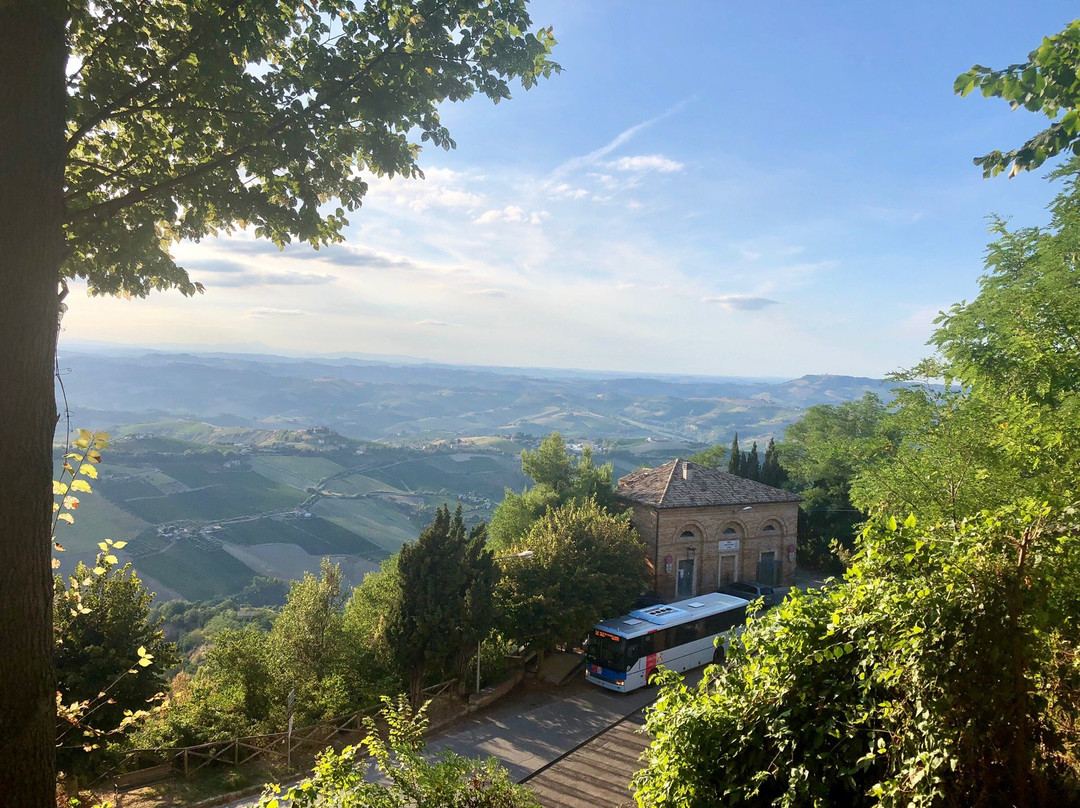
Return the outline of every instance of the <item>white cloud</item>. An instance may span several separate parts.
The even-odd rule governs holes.
[[[595,164],[627,142],[641,131],[681,110],[692,98],[677,103],[660,114],[628,128],[621,132],[614,138],[603,146],[585,155],[568,160],[555,169],[553,176],[559,176]]]
[[[308,312],[296,309],[260,308],[249,310],[246,314],[247,317],[252,318],[277,317],[293,317],[306,315]]]
[[[369,196],[376,199],[382,197],[399,206],[406,207],[415,212],[423,212],[433,208],[469,210],[483,206],[486,202],[486,195],[468,189],[468,183],[482,179],[448,169],[430,168],[425,170],[423,179],[406,177],[384,178],[371,176],[365,178],[370,187]]]
[[[657,171],[663,173],[670,173],[682,171],[685,164],[655,153],[654,155],[639,155],[623,157],[605,164],[614,169],[626,172],[634,172]]]
[[[702,302],[714,304],[728,310],[759,310],[779,303],[779,301],[757,296],[737,294],[702,297]]]
[[[549,194],[552,198],[559,199],[581,199],[587,197],[591,193],[587,189],[581,188],[575,188],[564,182],[556,185],[550,190]]]
[[[477,224],[488,224],[498,222],[506,222],[510,223],[525,222],[535,225],[540,224],[550,216],[546,210],[535,211],[528,214],[522,206],[512,204],[500,209],[489,209],[473,220]]]

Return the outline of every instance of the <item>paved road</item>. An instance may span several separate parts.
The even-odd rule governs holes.
[[[519,689],[497,704],[455,724],[432,739],[428,748],[435,752],[445,749],[470,757],[497,757],[509,771],[513,780],[519,780],[652,701],[656,691],[647,689],[621,694],[587,684],[583,676],[572,683],[556,689],[538,690],[527,686]]]

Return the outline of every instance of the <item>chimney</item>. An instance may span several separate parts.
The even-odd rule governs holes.
[[[682,465],[683,473],[683,479],[689,481],[690,481],[692,477],[692,473],[689,462],[683,461]]]

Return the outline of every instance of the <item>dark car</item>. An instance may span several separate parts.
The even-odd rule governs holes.
[[[774,587],[755,582],[736,581],[723,585],[717,591],[750,600],[761,598],[766,609],[776,605],[778,600]]]

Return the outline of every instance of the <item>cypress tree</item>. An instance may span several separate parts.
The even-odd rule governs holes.
[[[760,463],[756,441],[752,443],[752,447],[747,457],[743,471],[742,476],[748,479],[755,480],[759,480],[761,475]]]
[[[477,641],[488,633],[494,621],[492,598],[496,576],[493,554],[485,548],[486,528],[482,523],[466,533],[460,505],[452,516],[446,504],[437,510],[435,520],[414,542],[404,544],[397,559],[403,595],[388,619],[387,636],[398,666],[409,683],[411,701],[416,708],[420,705],[421,690],[428,675],[459,675]]]
[[[739,449],[738,436],[737,431],[731,445],[728,463],[728,473],[738,475],[740,474],[742,456]]]
[[[779,452],[775,444],[774,440],[770,438],[761,472],[761,482],[772,486],[779,487],[787,480],[787,473],[780,464],[779,457]]]

